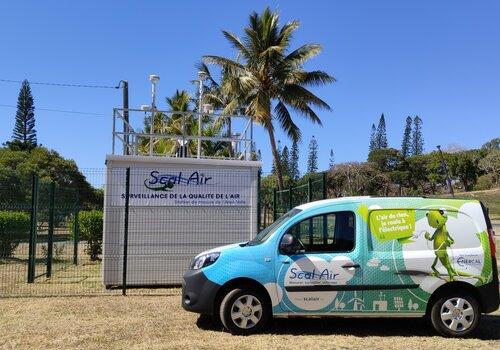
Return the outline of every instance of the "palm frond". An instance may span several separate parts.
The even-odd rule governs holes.
[[[232,33],[224,30],[222,32],[224,36],[230,43],[233,47],[246,57],[247,55],[248,57],[248,50],[238,37]]]
[[[245,71],[245,67],[241,64],[238,63],[233,60],[226,58],[218,56],[208,55],[202,57],[204,62],[211,64],[215,64],[232,69],[236,71]]]
[[[309,119],[310,121],[319,125],[322,125],[321,119],[318,116],[314,111],[308,104],[301,100],[291,99],[282,98],[283,102],[290,106],[301,115]]]
[[[285,105],[280,100],[274,108],[275,115],[282,128],[293,141],[299,142],[301,138],[301,133],[299,127],[294,123],[292,118],[288,110]]]
[[[291,40],[293,36],[293,32],[297,29],[298,29],[300,25],[300,21],[296,20],[295,20],[285,24],[281,29],[279,34],[279,38],[278,40],[281,46],[288,47],[290,44]]]
[[[305,44],[293,51],[285,57],[280,65],[281,66],[289,65],[295,67],[300,67],[307,60],[315,56],[321,52],[322,48],[319,44]]]
[[[225,104],[219,91],[209,90],[203,94],[203,97],[204,101],[212,105],[214,109],[218,110],[219,109],[225,108]]]
[[[218,84],[214,79],[207,65],[203,62],[198,62],[195,66],[199,72],[203,72],[205,74],[206,78],[209,82],[211,87],[218,87]]]
[[[229,101],[226,105],[222,110],[222,114],[225,115],[231,115],[238,114],[238,110],[239,110],[242,103],[238,98],[234,98],[233,100]]]
[[[305,88],[297,84],[288,84],[283,87],[282,92],[279,96],[286,97],[288,101],[291,100],[302,101],[307,104],[312,104],[320,108],[327,110],[331,110],[331,107],[327,103]]]
[[[326,83],[331,83],[336,82],[336,79],[332,76],[325,72],[320,70],[315,70],[317,71],[312,71],[308,72],[300,71],[296,72],[295,75],[298,83],[305,85],[312,86],[320,86],[328,84]]]

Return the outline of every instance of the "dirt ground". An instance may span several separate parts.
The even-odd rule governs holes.
[[[99,348],[128,349],[300,349],[368,348],[373,349],[390,349],[394,348],[417,349],[427,348],[440,349],[461,349],[500,348],[500,313],[484,316],[478,332],[472,338],[456,340],[436,336],[423,319],[280,319],[273,321],[265,333],[246,337],[233,336],[223,331],[211,322],[199,319],[196,314],[185,312],[180,306],[180,290],[167,290],[166,296],[112,296],[33,298],[12,298],[0,300],[0,349],[71,349],[78,348],[95,349]]]

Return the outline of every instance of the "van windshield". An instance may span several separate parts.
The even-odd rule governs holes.
[[[247,245],[257,245],[266,241],[270,237],[274,234],[274,233],[281,225],[283,223],[300,212],[300,209],[294,208],[279,218],[259,233],[258,233],[256,237],[247,243]]]

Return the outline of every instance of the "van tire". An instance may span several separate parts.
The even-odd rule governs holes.
[[[481,315],[480,305],[476,299],[472,294],[465,292],[455,292],[445,294],[436,300],[432,306],[430,316],[430,320],[435,330],[444,337],[464,337],[474,332],[480,321]],[[456,319],[446,315],[456,313]]]
[[[268,322],[271,313],[271,309],[264,295],[254,288],[237,288],[228,292],[223,299],[220,305],[220,319],[226,330],[235,335],[247,335],[256,333],[262,330]],[[243,306],[243,308],[238,307],[238,304]],[[239,314],[241,317],[235,319]]]

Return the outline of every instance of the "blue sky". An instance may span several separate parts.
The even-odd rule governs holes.
[[[307,145],[312,135],[316,135],[320,149],[320,168],[327,168],[330,147],[334,150],[337,162],[366,160],[370,125],[385,113],[390,147],[400,147],[405,116],[418,114],[422,118],[426,152],[438,145],[458,144],[469,148],[478,147],[491,138],[500,136],[500,2],[492,1],[261,1],[89,1],[8,1],[0,3],[0,79],[6,79],[105,85],[114,85],[123,78],[130,83],[130,105],[136,107],[149,102],[150,87],[147,77],[151,72],[161,75],[158,107],[165,107],[164,97],[172,94],[176,88],[195,90],[189,81],[196,78],[195,64],[204,53],[233,57],[235,53],[221,35],[222,28],[240,35],[251,10],[261,11],[267,5],[280,11],[282,23],[297,18],[302,22],[291,47],[310,42],[321,43],[324,51],[308,63],[307,68],[325,70],[337,78],[338,82],[314,91],[334,108],[332,112],[320,112],[324,127],[314,126],[297,116],[303,135],[301,154],[302,172],[305,167]],[[77,115],[44,111],[36,111],[39,142],[75,160],[81,168],[103,168],[105,155],[111,151],[111,108],[121,105],[121,91],[111,89],[82,89],[32,85],[36,107],[41,108],[93,112],[110,116]],[[10,139],[14,122],[15,109],[0,106],[0,143]],[[0,83],[0,105],[16,105],[19,84]],[[256,130],[257,147],[263,151],[264,170],[269,170],[271,161],[266,134],[260,129]],[[289,143],[282,133],[277,136],[284,144]]]

